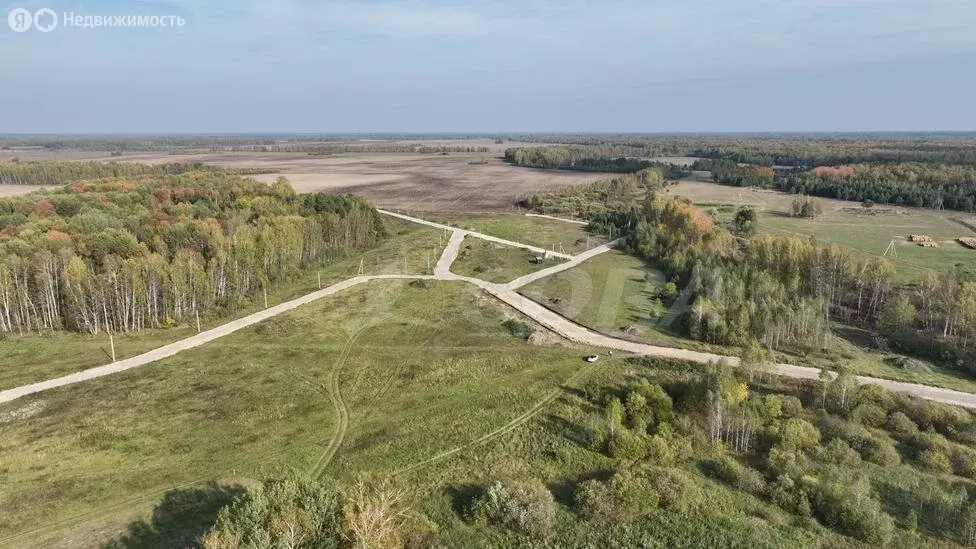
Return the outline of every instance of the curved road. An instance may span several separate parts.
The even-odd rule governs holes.
[[[381,210],[386,215],[452,231],[452,236],[436,266],[434,275],[379,275],[354,277],[329,287],[230,322],[219,327],[131,358],[42,382],[0,391],[0,403],[7,402],[35,393],[109,375],[151,363],[201,345],[319,299],[372,280],[395,279],[416,279],[464,281],[476,285],[533,320],[569,340],[581,344],[628,352],[636,355],[668,358],[698,363],[708,363],[724,360],[734,365],[738,363],[738,358],[683,349],[654,346],[614,338],[592,331],[517,293],[518,288],[534,281],[571,268],[592,257],[612,249],[616,241],[593,249],[576,256],[565,256],[570,260],[565,263],[527,275],[506,284],[497,284],[452,273],[450,268],[457,256],[462,241],[467,235],[521,247],[533,248],[476,233]],[[876,384],[891,390],[910,394],[926,399],[976,409],[976,394],[911,383],[893,381],[857,375],[858,382],[866,384]],[[820,369],[778,363],[773,369],[774,373],[798,379],[819,379]]]

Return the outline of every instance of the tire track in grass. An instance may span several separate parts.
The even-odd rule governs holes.
[[[564,382],[556,389],[534,404],[530,409],[499,428],[469,443],[463,444],[419,462],[413,464],[394,472],[393,476],[398,476],[455,455],[465,450],[484,443],[514,430],[536,416],[549,404],[563,394],[565,389],[571,387],[586,376],[594,368],[591,364],[579,370]]]
[[[320,476],[337,452],[343,441],[348,428],[348,409],[342,397],[340,389],[339,378],[343,366],[359,336],[371,326],[367,325],[355,332],[344,347],[336,364],[329,376],[328,386],[325,390],[333,405],[336,413],[338,423],[326,449],[317,461],[310,472],[310,478],[316,479]]]

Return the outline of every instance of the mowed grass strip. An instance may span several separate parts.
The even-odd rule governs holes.
[[[331,263],[307,271],[299,277],[268,289],[268,305],[272,306],[318,290],[320,276],[323,288],[358,275],[361,264],[365,274],[430,274],[447,242],[439,230],[399,220],[385,218],[384,222],[391,237],[375,248],[359,253],[350,252]],[[7,389],[65,375],[111,362],[111,344],[107,333],[92,335],[48,330],[40,334],[10,335],[0,343],[0,389]],[[116,358],[122,360],[196,334],[195,323],[185,323],[167,328],[151,329],[129,334],[114,334]],[[235,309],[224,314],[201,318],[201,329],[206,330],[265,308],[263,294],[259,293]]]
[[[485,234],[553,251],[574,255],[605,243],[607,239],[603,236],[590,234],[583,225],[545,218],[533,217],[520,214],[490,213],[419,212],[414,215],[423,219]]]
[[[341,366],[338,381],[349,416],[348,430],[334,459],[324,467],[323,476],[347,477],[361,470],[391,472],[477,439],[520,415],[583,367],[582,350],[537,347],[510,336],[501,321],[516,314],[465,283],[414,284],[404,281],[375,281],[146,367],[0,405],[0,545],[41,548],[57,540],[69,540],[68,546],[95,546],[105,540],[87,537],[93,532],[112,537],[137,510],[148,511],[168,488],[220,479],[250,480],[293,469],[307,474],[325,451],[337,428],[333,404],[324,389],[352,335],[359,334]]]
[[[522,276],[555,266],[565,261],[554,257],[549,257],[542,263],[536,263],[535,259],[541,255],[527,249],[514,247],[487,241],[469,236],[464,239],[457,258],[451,267],[451,271],[457,274],[497,283],[506,283]]]
[[[657,332],[654,328],[658,318],[666,313],[666,307],[654,297],[663,287],[666,281],[662,272],[646,264],[641,260],[618,250],[613,250],[592,258],[573,268],[535,282],[521,289],[522,294],[589,328],[612,335],[654,343],[675,343],[675,339]]]

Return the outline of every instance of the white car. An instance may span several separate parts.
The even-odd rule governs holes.
[[[586,358],[586,360],[587,362],[592,363],[596,362],[599,358],[599,355],[591,355]]]

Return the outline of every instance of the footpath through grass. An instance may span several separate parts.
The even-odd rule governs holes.
[[[296,279],[268,290],[268,305],[273,306],[319,289],[319,277],[323,288],[358,275],[361,264],[365,274],[430,274],[446,243],[441,231],[401,220],[384,218],[390,237],[375,248],[361,253],[349,253],[333,262],[307,271]],[[65,375],[111,362],[109,334],[90,335],[58,331],[20,336],[9,336],[0,343],[0,389],[6,389]],[[183,324],[168,328],[152,329],[130,334],[114,334],[116,359],[125,359],[196,334],[196,324]],[[224,314],[201,318],[201,329],[206,330],[264,309],[264,296],[259,293],[237,308]]]
[[[580,358],[589,350],[536,347],[511,336],[501,322],[515,314],[465,283],[412,283],[404,281],[373,281],[162,361],[113,376],[47,392],[0,406],[0,547],[46,547],[66,539],[66,546],[92,547],[117,534],[134,515],[145,516],[168,489],[199,487],[212,480],[247,481],[290,469],[308,474],[318,464],[323,476],[348,477],[359,471],[394,472],[477,439],[519,416],[586,365]],[[333,398],[347,411],[348,423],[340,430]],[[322,460],[328,446],[339,444],[333,460]]]

